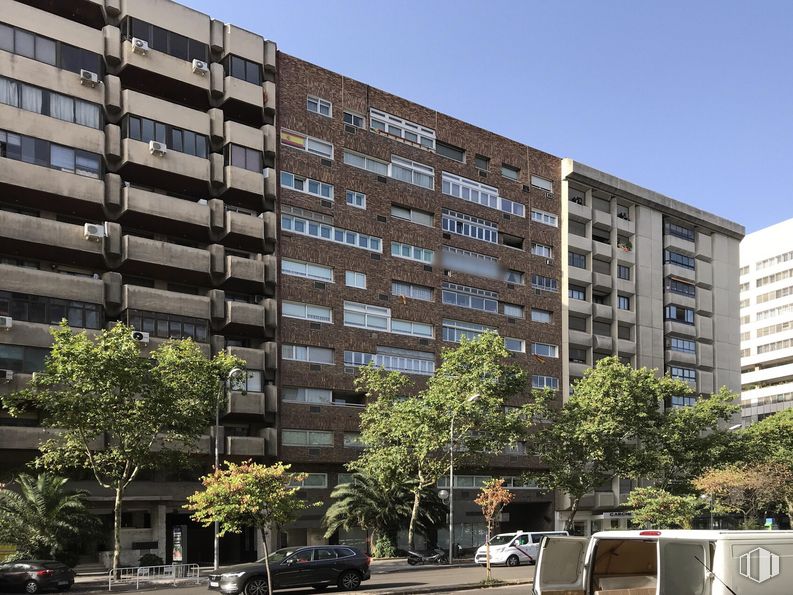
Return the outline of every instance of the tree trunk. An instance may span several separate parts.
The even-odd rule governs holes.
[[[260,530],[263,542],[265,566],[267,578],[268,595],[272,595],[272,585],[270,569],[269,562],[269,554],[267,542],[267,532],[265,526],[261,526]]]
[[[565,525],[565,530],[572,534],[574,527],[574,519],[576,515],[579,505],[580,497],[575,497],[572,501],[570,513]]]
[[[491,573],[490,550],[490,542],[492,530],[492,520],[488,519],[487,522],[486,549],[486,581],[489,582],[491,581]]]
[[[415,526],[418,517],[421,499],[421,488],[418,486],[414,492],[414,500],[412,508],[408,531],[408,539],[409,549],[414,550],[415,548],[414,540],[415,536]],[[421,486],[421,480],[418,485]]]
[[[116,489],[114,505],[114,523],[113,536],[114,546],[112,568],[114,570],[118,569],[120,564],[121,542],[121,534],[120,536],[123,494],[124,489],[123,484],[123,480],[119,480],[116,485]]]

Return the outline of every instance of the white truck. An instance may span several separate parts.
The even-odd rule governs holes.
[[[793,531],[642,530],[638,531],[611,531],[594,533],[591,538],[547,536],[541,544],[535,573],[533,595],[793,595]]]

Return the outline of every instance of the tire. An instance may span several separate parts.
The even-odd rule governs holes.
[[[40,589],[39,584],[35,581],[31,580],[25,583],[24,588],[25,592],[29,594],[33,594],[38,593]]]
[[[513,554],[514,555],[509,556],[507,560],[506,561],[506,565],[509,567],[514,567],[519,566],[520,562],[518,556]]]
[[[408,564],[412,566],[418,565],[419,561],[413,558],[408,558],[407,561]]]
[[[244,595],[267,595],[268,591],[267,581],[265,577],[253,577],[245,584],[244,591]]]
[[[356,571],[350,570],[341,574],[338,580],[339,589],[349,591],[354,591],[360,588],[362,581],[362,576]]]

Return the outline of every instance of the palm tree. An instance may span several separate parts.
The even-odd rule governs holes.
[[[371,553],[373,544],[386,540],[386,549],[395,550],[397,532],[406,525],[410,518],[414,496],[409,485],[395,481],[385,483],[364,474],[354,474],[350,483],[338,484],[331,494],[333,502],[326,512],[323,522],[326,528],[325,538],[329,537],[339,529],[349,530],[355,528],[363,529],[366,533],[367,541],[367,551]],[[426,505],[421,508],[416,530],[425,534],[442,520],[445,510],[438,497],[431,490],[427,495]],[[385,552],[374,552],[381,555]]]
[[[85,502],[87,492],[67,490],[68,479],[45,473],[36,476],[21,474],[14,480],[17,490],[11,490],[8,485],[0,487],[0,541],[14,545],[21,556],[43,559],[57,559],[72,564],[77,560],[80,540],[96,534],[99,526],[99,520],[88,511]]]

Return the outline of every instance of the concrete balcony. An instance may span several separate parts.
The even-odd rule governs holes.
[[[664,306],[672,304],[693,309],[696,307],[696,299],[691,296],[665,291],[664,294]]]
[[[590,206],[586,205],[580,205],[569,200],[567,204],[568,208],[568,214],[570,218],[583,222],[589,222],[592,218],[592,210]]]
[[[232,456],[247,456],[262,457],[266,456],[266,441],[264,437],[254,437],[228,436],[226,439],[226,454]]]
[[[629,235],[633,235],[635,232],[635,222],[632,220],[628,220],[618,217],[616,219],[617,229],[625,234]]]
[[[634,325],[636,324],[636,314],[634,310],[630,310],[616,309],[616,318],[619,323]]]
[[[710,316],[713,312],[713,293],[711,290],[703,288],[698,288],[696,292],[696,311],[698,315],[703,315]]]
[[[617,498],[613,492],[595,492],[595,502],[594,504],[595,508],[611,508],[617,505]]]
[[[82,301],[97,304],[104,304],[104,288],[102,280],[62,274],[34,269],[0,264],[0,289],[8,291],[53,297],[62,299]]]
[[[591,368],[591,365],[586,363],[573,362],[569,362],[569,374],[571,378],[578,378],[583,377],[585,371]]]
[[[686,255],[694,256],[696,252],[695,249],[695,243],[692,241],[684,239],[674,235],[665,234],[663,244],[664,249],[669,249]]]
[[[665,263],[663,267],[663,277],[673,276],[686,281],[695,282],[697,278],[697,274],[695,270],[672,263]]]
[[[610,212],[602,211],[598,209],[592,208],[592,220],[594,225],[601,229],[611,229],[612,225],[612,217]]]
[[[592,276],[593,280],[593,290],[609,292],[613,289],[613,280],[611,275],[606,274],[602,273],[594,272]]]
[[[232,290],[241,289],[248,289],[255,293],[264,293],[263,288],[265,277],[265,262],[261,260],[246,259],[238,256],[226,256],[225,279],[223,283],[224,288]]]
[[[686,366],[697,366],[697,354],[695,353],[684,352],[668,349],[666,349],[664,357],[666,362],[670,364],[680,364]]]
[[[697,343],[697,366],[710,370],[714,369],[714,349],[713,345],[705,343]],[[746,375],[743,375],[742,381],[747,384],[745,379]],[[780,367],[774,368],[774,370],[779,370],[782,366]]]
[[[635,284],[632,280],[628,280],[617,278],[614,281],[615,288],[619,293],[629,295],[633,295],[635,292]]]
[[[101,54],[102,50],[102,37],[95,29],[77,22],[65,19],[54,14],[20,3],[19,5],[3,0],[0,4],[0,10],[3,14],[3,22],[31,31],[41,32],[49,37]]]
[[[671,334],[681,336],[688,338],[697,336],[698,332],[695,325],[679,322],[672,320],[666,320],[664,323],[664,334]]]
[[[636,261],[635,250],[628,250],[618,247],[615,252],[618,263],[628,265],[634,265]]]
[[[236,391],[232,391],[229,396],[226,408],[227,414],[234,415],[238,415],[264,417],[268,411],[265,393],[258,392],[249,392],[246,394]]]
[[[53,255],[53,247],[57,247],[59,260],[69,260],[77,264],[89,267],[99,267],[104,266],[103,241],[85,240],[83,226],[4,211],[0,211],[0,253],[9,254],[22,254],[26,257],[50,260]]]
[[[32,374],[18,372],[14,372],[13,378],[10,382],[6,381],[0,384],[0,396],[18,391],[25,388],[32,378]],[[9,337],[9,344],[18,344],[19,342],[15,338]],[[2,430],[0,430],[0,442],[2,442]]]
[[[705,234],[700,232],[696,232],[696,258],[703,261],[710,262],[713,256],[712,237],[711,235]]]
[[[581,268],[570,266],[568,266],[566,270],[568,275],[569,282],[573,284],[587,286],[592,283],[592,272],[588,270]]]
[[[596,241],[592,241],[592,257],[601,260],[607,261],[611,261],[614,253],[613,248],[610,244],[606,244],[602,242]]]
[[[568,309],[569,313],[587,316],[587,317],[592,315],[592,303],[584,300],[570,299],[568,303]]]
[[[210,179],[210,163],[207,159],[170,150],[164,155],[153,155],[147,143],[126,138],[121,141],[121,160],[119,168],[119,172],[126,180],[148,186],[155,186],[170,190],[185,191],[200,193],[206,192]]]
[[[262,251],[262,241],[265,236],[265,228],[263,218],[236,212],[230,211],[226,213],[226,227],[229,237],[241,242],[249,249],[254,252],[258,252]],[[276,237],[271,237],[272,241],[275,242]]]
[[[0,344],[46,348],[50,348],[52,344],[52,334],[51,336],[52,325],[45,323],[38,323],[15,320],[11,329],[3,330],[0,334]],[[88,334],[92,336],[96,332],[89,329]],[[79,332],[86,329],[81,328],[74,329]],[[4,381],[0,381],[3,386],[5,386]]]
[[[180,281],[198,283],[206,281],[210,267],[210,253],[206,250],[178,245],[156,240],[152,240],[135,236],[125,235],[122,241],[122,247],[123,261],[122,272],[151,275],[154,270],[160,275],[177,274]]]
[[[569,248],[573,249],[580,252],[586,253],[590,253],[592,250],[592,245],[593,243],[591,239],[583,237],[573,234],[568,234],[568,244]]]
[[[569,343],[576,346],[585,347],[591,347],[593,343],[593,335],[588,332],[573,330],[568,330],[568,337]]]
[[[206,111],[194,110],[178,104],[131,90],[123,90],[122,95],[122,113],[145,117],[208,137],[210,133],[210,116]],[[190,63],[170,56],[157,53],[159,55],[183,64],[189,69],[192,67]],[[142,56],[143,60],[148,57]],[[204,77],[197,77],[206,80]]]
[[[598,335],[593,335],[593,348],[595,351],[611,353],[613,352],[613,341],[610,336]]]
[[[132,309],[153,312],[168,313],[208,320],[210,316],[210,298],[203,296],[189,295],[181,293],[132,285],[124,285],[122,292],[122,310]]]
[[[251,126],[258,127],[264,124],[265,93],[263,87],[231,76],[225,76],[222,80],[222,92],[219,98],[225,110],[233,110],[236,120],[242,121]],[[222,68],[217,76],[223,76]],[[213,87],[213,92],[217,91]]]
[[[608,322],[612,321],[614,317],[613,312],[614,312],[612,306],[601,304],[593,304],[593,316],[594,320]]]
[[[277,370],[277,359],[278,355],[275,343],[264,343],[262,349],[256,349],[237,347],[229,347],[228,352],[239,357],[245,361],[249,369],[265,370],[265,372],[271,372]]]
[[[704,394],[712,394],[716,389],[714,381],[714,374],[711,372],[706,372],[698,369],[697,374],[697,379],[696,388],[697,392]]]
[[[219,195],[227,199],[232,198],[254,200],[252,204],[261,209],[262,199],[264,191],[264,178],[261,172],[252,171],[232,166],[225,166],[223,175],[224,183],[224,188]]]
[[[51,117],[0,103],[0,121],[11,124],[3,127],[16,133],[31,136],[67,146],[99,154],[104,153],[104,134],[103,130],[59,120],[55,120]],[[52,124],[57,121],[57,125]]]
[[[99,213],[104,200],[105,185],[102,180],[47,168],[32,164],[0,158],[0,194],[12,195],[31,208],[52,209],[52,200],[57,200],[59,204],[69,205],[84,212],[89,211]]]
[[[696,316],[696,323],[695,327],[698,340],[708,342],[713,342],[713,320],[714,319],[702,316]]]
[[[264,334],[269,338],[273,338],[277,324],[277,308],[275,300],[265,300],[265,305],[252,304],[230,301],[226,301],[226,322],[224,328],[226,332],[233,334],[246,334],[255,331],[257,335]]]
[[[27,427],[3,426],[0,430],[0,450],[38,450],[41,443],[51,438],[56,434],[53,430],[37,427]]]
[[[145,222],[151,225],[153,220],[157,220],[160,230],[164,233],[180,232],[205,238],[210,219],[210,211],[208,206],[199,204],[195,202],[145,190],[134,186],[122,188],[122,214],[119,221],[136,228]]]
[[[636,345],[635,341],[627,339],[617,339],[617,351],[619,355],[631,356],[636,354]]]

